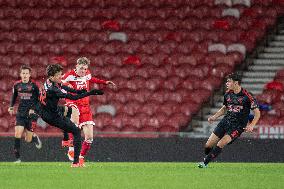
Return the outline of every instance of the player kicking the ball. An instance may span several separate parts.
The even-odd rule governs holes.
[[[80,154],[80,163],[84,163],[84,158],[91,147],[93,140],[93,126],[95,123],[93,122],[92,113],[90,106],[90,100],[88,96],[84,98],[79,100],[74,100],[66,99],[66,106],[71,107],[75,107],[79,112],[79,126],[83,128],[85,139],[82,145],[82,148]],[[61,82],[72,86],[72,88],[79,90],[83,89],[90,90],[90,83],[104,84],[109,85],[116,86],[112,81],[101,80],[91,76],[91,74],[89,70],[90,60],[85,57],[82,57],[77,60],[76,68],[68,72],[64,75]],[[66,132],[64,134],[64,138],[62,142],[62,146],[69,146],[68,157],[72,162],[74,154],[74,149],[72,146],[72,142],[73,138],[72,134],[68,136]]]
[[[80,126],[77,125],[68,118],[61,113],[65,110],[61,108],[63,107],[58,106],[59,99],[67,99],[76,100],[92,95],[102,95],[103,91],[94,89],[88,92],[84,89],[80,90],[76,90],[68,87],[61,84],[62,72],[62,66],[57,64],[47,66],[46,73],[48,78],[44,84],[40,94],[40,104],[35,108],[35,112],[40,115],[43,120],[52,126],[59,128],[66,132],[73,134],[74,138],[74,160],[71,167],[83,167],[84,165],[79,162],[79,156],[81,148],[81,131]],[[33,110],[30,110],[30,114],[34,114]],[[70,112],[71,115],[75,113]]]
[[[247,91],[240,86],[241,78],[238,74],[231,74],[227,76],[227,80],[226,85],[228,89],[224,96],[224,100],[223,107],[214,115],[208,118],[209,123],[211,123],[221,116],[225,114],[224,118],[221,120],[209,138],[205,145],[205,156],[204,161],[198,164],[198,168],[206,168],[209,163],[221,153],[223,148],[228,144],[230,144],[235,140],[241,135],[243,131],[252,132],[254,127],[258,121],[260,117],[260,113],[257,102],[253,96]],[[255,116],[251,123],[247,125],[249,116],[250,110],[253,110]]]

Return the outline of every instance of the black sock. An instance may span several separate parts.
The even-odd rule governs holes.
[[[208,147],[205,147],[204,151],[206,156],[207,155],[208,155],[212,149],[213,148]]]
[[[79,128],[78,130],[72,133],[74,137],[73,143],[74,149],[74,159],[73,163],[78,163],[79,161],[79,157],[81,149],[81,131]]]
[[[221,148],[217,146],[215,147],[214,147],[210,153],[205,157],[204,164],[206,165],[215,158],[222,152],[222,148]]]
[[[21,138],[15,138],[14,148],[14,152],[16,159],[19,159],[20,157],[20,142]]]
[[[32,141],[30,142],[34,143],[38,143],[38,140],[36,136],[34,136],[36,135],[32,136]]]
[[[63,134],[63,139],[64,141],[68,141],[69,139],[69,137],[68,132],[64,131]]]

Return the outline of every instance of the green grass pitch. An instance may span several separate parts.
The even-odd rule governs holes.
[[[213,163],[206,169],[200,169],[196,167],[196,163],[90,163],[86,163],[87,167],[83,168],[70,168],[70,163],[65,163],[55,162],[51,163],[39,162],[17,164],[11,163],[0,163],[0,189],[73,189],[77,188],[90,189],[94,188],[97,189],[141,189],[179,189],[184,188],[195,189],[215,189],[219,188],[226,189],[226,188],[233,189],[245,188],[250,189],[284,189],[284,163]]]

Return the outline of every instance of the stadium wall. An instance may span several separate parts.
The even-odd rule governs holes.
[[[207,139],[177,138],[159,138],[153,139],[131,138],[95,138],[93,146],[86,160],[102,162],[189,162],[187,161],[194,162],[200,161],[203,157],[203,146]],[[284,139],[244,139],[244,138],[237,141],[232,145],[226,147],[223,152],[218,158],[217,161],[228,162],[284,162]],[[67,150],[61,148],[61,138],[43,138],[43,147],[40,151],[36,149],[33,144],[21,143],[21,147],[22,161],[67,161],[66,154],[65,156]],[[13,150],[14,139],[10,137],[2,137],[0,140],[0,161],[14,161]]]

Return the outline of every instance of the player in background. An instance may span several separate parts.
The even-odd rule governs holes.
[[[9,114],[12,115],[14,114],[14,106],[16,102],[18,95],[20,99],[18,109],[16,115],[15,137],[14,148],[14,152],[16,160],[15,162],[19,163],[21,162],[20,155],[20,141],[23,134],[25,131],[25,141],[29,143],[34,143],[37,149],[39,149],[43,146],[38,136],[34,132],[34,127],[36,123],[36,119],[31,118],[29,115],[29,109],[34,107],[38,103],[39,95],[39,89],[37,85],[34,81],[30,79],[32,70],[29,66],[23,65],[20,69],[20,78],[22,79],[14,83],[10,106],[8,109]]]
[[[221,153],[223,148],[228,144],[230,144],[235,140],[241,135],[243,131],[252,132],[260,117],[260,113],[256,99],[247,91],[240,86],[241,79],[240,75],[236,74],[229,74],[227,78],[226,86],[228,90],[226,92],[224,96],[224,102],[222,108],[216,113],[208,118],[210,125],[214,121],[219,117],[225,114],[224,118],[221,120],[210,136],[208,140],[205,145],[205,156],[204,161],[198,164],[198,168],[206,168],[209,163]],[[254,113],[254,117],[250,124],[247,125],[250,111],[252,109]]]
[[[74,100],[66,99],[66,106],[71,107],[75,107],[79,112],[79,126],[83,128],[85,139],[82,145],[82,149],[80,153],[80,162],[82,163],[84,162],[84,158],[91,147],[93,140],[93,128],[94,124],[92,112],[90,106],[90,101],[89,97],[87,97],[79,100]],[[63,75],[62,82],[63,83],[73,86],[71,87],[78,90],[83,89],[90,90],[90,83],[104,84],[114,86],[116,85],[111,81],[107,81],[92,77],[91,73],[89,69],[90,61],[87,57],[80,57],[77,61],[76,68]],[[68,135],[65,131],[64,138],[62,142],[62,146],[69,146],[68,155],[69,158],[72,162],[73,158],[74,150],[72,146],[72,135]]]

